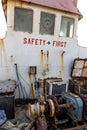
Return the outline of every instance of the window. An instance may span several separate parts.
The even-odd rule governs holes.
[[[14,20],[14,30],[19,31],[30,32],[31,33],[32,32],[33,24],[33,11],[28,9],[20,8],[16,7],[15,9]]]
[[[54,34],[54,29],[55,19],[55,15],[53,14],[42,12],[41,11],[40,24],[40,34]]]
[[[60,32],[60,36],[69,37],[73,37],[74,25],[74,19],[72,18],[62,16],[61,25]]]

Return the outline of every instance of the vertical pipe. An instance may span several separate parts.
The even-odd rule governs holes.
[[[41,51],[41,65],[43,65],[44,57],[44,53],[42,49]]]
[[[30,87],[30,91],[32,95],[33,100],[35,97],[34,92],[35,94],[34,90],[33,81],[33,75],[31,74],[29,74]]]
[[[64,56],[65,52],[64,50],[61,54],[61,72],[62,78],[66,79],[65,78],[65,74],[64,61]]]

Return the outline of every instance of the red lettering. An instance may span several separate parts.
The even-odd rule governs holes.
[[[35,39],[35,45],[38,45],[38,39]]]
[[[24,44],[27,44],[27,38],[24,38]]]
[[[63,47],[63,42],[61,42],[61,47]]]
[[[64,47],[66,47],[66,42],[64,42]]]
[[[46,41],[47,40],[43,40],[43,45],[45,45]]]
[[[30,37],[28,40],[28,44],[30,44]]]
[[[33,45],[34,42],[35,40],[33,37],[31,41]]]
[[[40,39],[40,46],[42,43],[42,39]]]
[[[57,44],[57,46],[60,46],[60,41],[58,41]]]
[[[55,45],[56,41],[53,41],[53,47]]]
[[[37,45],[41,45],[45,46],[46,44],[46,40],[35,38],[24,38],[24,44],[30,44]],[[66,47],[67,42],[59,41],[53,41],[52,44],[52,46],[61,47]]]

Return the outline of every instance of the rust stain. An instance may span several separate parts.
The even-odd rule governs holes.
[[[1,2],[2,2],[3,9],[4,11],[5,17],[7,20],[7,0],[2,0]]]
[[[32,94],[32,98],[34,99],[35,98],[34,91],[33,81],[34,83],[33,78],[34,78],[33,75],[29,74],[30,87],[30,90]]]
[[[6,49],[4,44],[4,40],[2,39],[0,39],[0,43],[2,48],[2,51],[4,59],[6,66],[7,76],[8,80],[9,78],[10,80],[9,73],[8,60],[7,61]]]
[[[21,7],[23,6],[23,2],[21,1],[16,0],[15,2]]]
[[[15,0],[11,1],[13,0],[9,0],[7,4],[7,7],[10,9],[12,7],[12,3],[14,7],[19,6],[17,7],[22,7],[23,6],[23,2],[20,0],[21,1]]]
[[[20,6],[22,7],[23,6],[23,2],[21,0],[20,2]]]
[[[61,55],[61,75],[65,80],[65,74],[64,61],[64,57],[65,51],[63,51]]]
[[[47,55],[46,59],[48,60],[46,60],[47,72],[49,69],[49,51],[47,49]]]
[[[23,6],[23,2],[21,1],[16,0],[15,2],[15,6],[19,5],[21,8]]]
[[[44,53],[42,49],[41,51],[41,65],[43,65],[44,57]]]
[[[49,51],[47,49],[47,52],[44,52],[42,49],[41,52],[41,67],[42,75],[45,76],[46,76],[46,72],[50,71],[49,70]]]

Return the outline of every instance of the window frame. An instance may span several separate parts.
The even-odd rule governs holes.
[[[28,33],[32,33],[33,32],[33,20],[34,19],[33,16],[34,16],[34,11],[32,9],[28,9],[28,8],[21,8],[21,7],[17,7],[17,6],[14,8],[14,29],[15,31],[19,31],[19,32],[28,32]],[[23,29],[24,30],[20,29],[20,27],[18,28],[18,25],[16,25],[17,23],[16,23],[16,9],[25,10],[26,11],[27,10],[27,11],[31,11],[32,13],[31,15],[32,15],[32,21],[30,26],[31,26],[31,29],[29,30],[29,27],[28,30],[25,29]],[[29,21],[27,22],[28,23],[27,25],[29,25]],[[29,19],[29,17],[28,18]],[[22,23],[23,24],[23,23]],[[31,26],[32,25],[32,26]],[[15,27],[16,26],[16,27]],[[18,29],[17,28],[18,28]]]
[[[72,24],[73,26],[72,29],[73,27],[72,31],[71,29],[72,33],[70,37],[70,27],[67,29],[65,34],[63,35],[60,34],[60,38],[61,37],[73,38],[74,36],[75,23],[75,18],[67,16],[63,16],[65,15],[61,16],[60,31],[61,34],[61,28],[62,30],[61,25],[62,27],[62,22],[63,18],[67,19],[67,21],[71,19],[72,20]],[[67,26],[71,26],[69,24]],[[67,22],[65,23],[70,23],[68,22]],[[66,27],[66,28],[67,28],[68,27]],[[68,31],[68,29],[69,29],[69,30]]]
[[[42,34],[47,35],[54,35],[55,29],[55,22],[56,14],[51,13],[49,12],[41,11],[40,14],[40,22],[39,30],[39,34],[44,35]],[[41,19],[44,19],[42,18],[41,17],[44,17],[42,16],[41,15],[46,15],[46,18],[48,14],[51,18],[54,17],[53,21],[52,22],[53,31],[52,29],[51,32],[47,31],[49,32],[45,32],[46,30],[44,28],[44,33],[41,28],[42,28],[41,22],[43,24],[41,21],[43,21]],[[49,20],[50,20],[50,19],[49,18]],[[46,24],[46,26],[47,26],[47,25]],[[41,31],[42,31],[42,32],[41,33]]]

